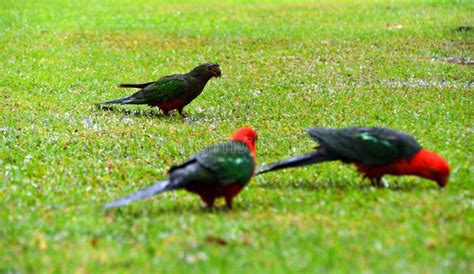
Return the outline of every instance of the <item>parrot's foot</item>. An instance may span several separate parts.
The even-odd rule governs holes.
[[[230,210],[233,208],[232,202],[233,204],[233,197],[227,196],[225,197],[226,207],[229,211]]]
[[[388,180],[384,179],[386,178],[381,178],[380,182],[380,186],[386,188],[390,187],[389,186],[389,184]]]
[[[370,178],[371,185],[374,187],[380,188],[384,186],[381,182],[382,180],[382,178]]]
[[[208,209],[212,209],[214,206],[215,198],[211,197],[202,196],[201,194],[201,200],[206,204],[206,208]]]
[[[178,112],[183,118],[187,118],[188,117],[184,114],[182,109],[180,110],[178,110]]]
[[[388,181],[384,178],[374,178],[370,179],[372,186],[379,188],[385,188],[389,187]]]

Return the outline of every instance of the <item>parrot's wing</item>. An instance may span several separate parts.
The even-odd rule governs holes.
[[[370,128],[351,128],[337,129],[316,127],[308,130],[308,134],[319,143],[321,147],[336,153],[344,160],[359,162],[368,167],[379,166],[389,164],[400,159],[410,159],[422,148],[412,136],[402,132],[390,129],[378,127]]]
[[[212,172],[218,177],[218,184],[225,185],[236,183],[245,183],[249,181],[253,174],[255,167],[254,159],[249,149],[246,144],[240,141],[228,141],[230,142],[208,147],[196,155],[197,161]]]
[[[168,102],[175,99],[182,97],[186,91],[189,85],[187,79],[182,75],[169,75],[171,76],[166,76],[153,83],[146,86],[146,87],[132,95],[133,100],[137,102],[144,103]]]

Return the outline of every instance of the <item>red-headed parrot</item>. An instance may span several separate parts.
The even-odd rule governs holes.
[[[179,189],[183,189],[198,194],[207,207],[213,207],[215,199],[219,197],[224,197],[226,202],[227,207],[231,208],[233,199],[246,185],[254,174],[256,163],[256,149],[257,133],[253,130],[249,128],[240,128],[228,142],[208,147],[198,153],[183,164],[171,168],[168,173],[168,179],[160,181],[147,188],[138,191],[126,197],[111,202],[106,204],[106,208],[119,207],[130,203],[136,200],[144,199],[162,192]]]
[[[347,163],[353,163],[359,171],[369,178],[372,184],[376,186],[381,186],[381,180],[384,175],[414,175],[435,181],[441,188],[447,185],[450,172],[450,168],[447,162],[438,155],[421,147],[413,137],[403,132],[391,129],[379,127],[367,128],[343,128],[339,129],[316,127],[307,131],[311,138],[319,144],[315,151],[310,153],[260,167],[256,174],[260,174],[280,169],[302,166],[324,162],[337,160]]]
[[[163,77],[156,81],[140,84],[120,84],[119,87],[126,88],[140,88],[141,90],[129,96],[114,100],[109,101],[102,103],[103,105],[110,104],[145,104],[151,106],[155,106],[161,109],[166,116],[169,112],[176,109],[183,117],[183,108],[200,95],[208,81],[212,78],[221,76],[221,71],[218,64],[210,63],[206,63],[198,66],[188,73],[184,74],[176,74]]]

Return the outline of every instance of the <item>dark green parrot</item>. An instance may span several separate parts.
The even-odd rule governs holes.
[[[221,71],[218,64],[210,63],[206,63],[198,66],[188,73],[184,74],[176,74],[163,77],[157,81],[140,84],[120,84],[119,87],[126,88],[140,88],[141,90],[129,96],[118,99],[105,102],[101,104],[145,104],[151,106],[155,106],[161,109],[165,115],[175,109],[183,116],[183,108],[200,95],[208,81],[212,78],[221,76]]]
[[[136,200],[144,199],[162,192],[179,189],[183,189],[198,194],[208,207],[213,207],[215,199],[219,197],[224,197],[228,207],[231,208],[233,199],[249,181],[254,173],[256,162],[256,145],[257,135],[254,130],[247,128],[241,128],[234,135],[229,142],[208,147],[198,153],[186,162],[178,166],[172,167],[169,171],[168,179],[160,181],[147,188],[138,191],[128,196],[106,204],[106,208],[119,207],[130,203]]]

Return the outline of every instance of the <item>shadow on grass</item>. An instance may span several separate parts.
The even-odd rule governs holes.
[[[95,104],[95,107],[100,110],[107,112],[113,112],[129,116],[142,117],[156,118],[160,119],[177,120],[174,118],[178,117],[179,122],[185,120],[189,122],[197,122],[209,119],[204,113],[195,113],[189,114],[185,112],[185,117],[181,116],[177,111],[171,111],[169,115],[163,114],[158,108],[154,107],[150,107],[147,109],[130,109],[119,107],[112,105],[107,105]]]
[[[145,117],[160,118],[160,119],[164,118],[168,118],[172,116],[169,115],[167,116],[163,114],[157,109],[150,108],[149,110],[138,109],[131,109],[119,108],[115,106],[107,105],[96,104],[95,107],[99,110],[101,110],[107,112],[113,112],[123,114],[128,116]]]
[[[145,217],[149,217],[161,215],[178,215],[189,214],[196,215],[217,214],[238,213],[242,211],[246,211],[246,207],[234,206],[231,210],[224,206],[216,206],[210,209],[205,207],[203,204],[190,203],[185,205],[181,204],[171,205],[171,206],[163,204],[164,205],[158,205],[148,206],[145,208],[142,206],[132,205],[109,209],[104,209],[105,215],[110,216],[126,216],[130,218]]]
[[[361,179],[352,181],[354,182],[340,181],[326,181],[322,182],[303,180],[305,181],[296,181],[284,183],[283,182],[273,183],[260,183],[259,187],[278,190],[293,189],[303,189],[307,191],[311,191],[318,192],[330,189],[345,190],[358,190],[362,191],[383,190],[402,192],[410,192],[424,190],[428,190],[434,187],[437,188],[437,186],[430,186],[425,183],[401,183],[395,180],[389,180],[389,186],[385,187],[373,187],[368,180]]]

